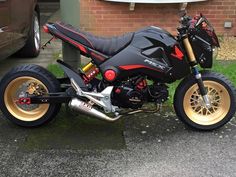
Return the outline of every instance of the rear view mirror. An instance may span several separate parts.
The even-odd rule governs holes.
[[[180,11],[186,11],[186,10],[188,3],[187,2],[185,3],[181,3],[180,6]]]

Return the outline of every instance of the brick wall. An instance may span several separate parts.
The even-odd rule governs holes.
[[[120,3],[108,2],[101,0],[80,0],[81,4],[80,8],[81,12],[81,17],[80,22],[82,29],[86,30],[98,35],[109,36],[118,35],[127,32],[136,30],[146,26],[159,26],[169,31],[173,34],[176,34],[176,28],[178,25],[178,14],[179,4],[136,4],[134,12],[129,10],[129,5],[125,3]],[[192,16],[200,13],[201,12],[206,16],[216,29],[217,34],[224,35],[236,36],[236,0],[209,0],[205,2],[189,3],[188,8],[188,14]],[[233,29],[224,29],[224,22],[225,20],[233,22]]]

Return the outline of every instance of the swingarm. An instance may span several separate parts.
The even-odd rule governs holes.
[[[31,96],[23,98],[19,98],[19,100],[17,100],[17,103],[22,104],[28,104],[26,105],[35,104],[47,104],[58,103],[56,104],[63,103],[69,103],[72,98],[72,96],[67,95],[69,94],[63,93],[52,93],[47,96]]]

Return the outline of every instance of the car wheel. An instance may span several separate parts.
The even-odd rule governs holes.
[[[16,53],[17,56],[22,57],[26,57],[28,58],[33,57],[37,57],[39,55],[40,51],[41,40],[40,27],[39,16],[37,12],[35,11],[33,15],[32,22],[28,38],[25,45],[20,51]]]

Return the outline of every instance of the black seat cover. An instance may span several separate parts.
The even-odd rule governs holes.
[[[122,36],[117,37],[107,38],[94,36],[91,34],[86,32],[80,31],[82,30],[77,29],[70,25],[62,22],[57,22],[56,24],[55,22],[55,27],[62,33],[68,37],[84,45],[102,53],[109,56],[113,56],[114,55],[129,45],[133,38],[134,34],[135,33],[129,33]]]

